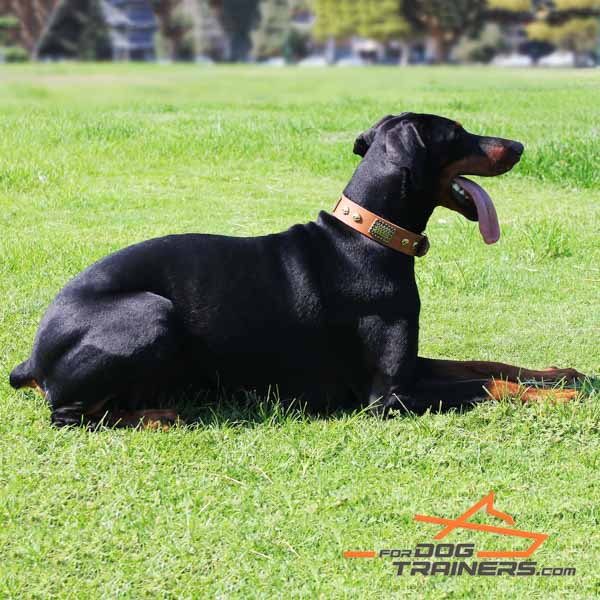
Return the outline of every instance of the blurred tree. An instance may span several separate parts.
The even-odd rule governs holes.
[[[600,0],[554,0],[554,6],[557,11],[578,10],[600,10]]]
[[[504,10],[514,12],[531,12],[532,8],[532,4],[531,0],[488,0],[487,5],[488,10]]]
[[[243,61],[247,60],[251,46],[250,33],[259,18],[258,5],[258,0],[209,0],[209,4],[215,11],[221,23],[224,30],[229,38],[230,46],[228,59],[232,61]]]
[[[259,7],[260,19],[259,26],[252,32],[252,55],[257,59],[263,59],[283,54],[291,29],[291,6],[289,0],[261,0]]]
[[[412,30],[410,25],[400,12],[400,4],[398,0],[314,0],[313,4],[316,20],[313,32],[315,37],[319,41],[328,41],[330,53],[336,41],[346,39],[354,35],[358,35],[375,40],[383,44],[388,44],[392,41],[404,42],[409,36]],[[405,49],[404,56],[409,52]]]
[[[286,62],[290,63],[295,62],[304,58],[309,55],[311,40],[309,32],[299,30],[298,28],[292,27],[290,30],[285,42],[284,51],[284,55]]]
[[[486,0],[404,0],[402,7],[403,15],[416,27],[422,29],[429,35],[433,43],[434,57],[434,62],[447,62],[451,47],[461,35],[474,33],[478,32],[483,24],[484,13],[486,6]]]
[[[363,37],[373,39],[387,46],[392,42],[397,42],[401,49],[400,57],[403,64],[407,64],[410,51],[408,42],[411,38],[413,31],[411,26],[401,13],[398,0],[364,0],[359,3],[357,14],[357,33]]]
[[[343,4],[349,4],[343,0],[314,0],[313,4],[316,20],[313,32],[315,37],[318,41],[324,41],[331,37],[337,40],[347,37],[355,30],[356,24],[356,20],[353,15],[341,10]]]
[[[475,38],[467,36],[462,36],[453,51],[453,57],[460,62],[468,62],[487,63],[491,61],[496,54],[509,50],[509,45],[500,26],[496,23],[487,23],[479,35]]]
[[[312,0],[289,0],[291,11],[291,27],[288,34],[284,48],[284,55],[287,62],[294,62],[306,57],[310,52],[313,39],[312,34],[314,23],[314,16],[312,8]]]
[[[180,58],[190,58],[186,42],[187,36],[191,29],[192,25],[191,21],[184,12],[181,0],[151,0],[151,5],[158,21],[160,33],[166,43],[166,50],[169,57],[173,60]]]
[[[357,7],[357,33],[364,37],[373,39],[385,44],[393,40],[399,40],[406,37],[411,33],[411,29],[410,25],[400,12],[398,0],[362,0]]]
[[[7,8],[0,3],[0,59],[5,62],[20,62],[28,60],[28,54],[25,49],[18,45],[19,41],[19,21],[14,15],[8,14]]]
[[[53,11],[67,0],[9,0],[9,5],[12,13],[19,19],[21,40],[24,46],[33,58],[37,57],[38,44],[45,32]]]
[[[356,0],[313,0],[313,7],[316,19],[313,34],[316,40],[321,42],[326,41],[326,55],[329,62],[333,62],[335,58],[335,49],[337,41],[349,38],[356,33],[358,26],[358,19],[357,10],[359,2]]]
[[[5,47],[14,45],[18,41],[19,21],[14,15],[6,14],[0,5],[0,45]]]
[[[67,0],[57,5],[51,14],[37,43],[37,53],[38,57],[42,56],[74,58],[80,60],[96,60],[109,59],[111,55],[111,49],[105,20],[101,9],[99,0]]]
[[[534,21],[527,26],[527,33],[530,40],[552,44],[564,50],[571,51],[577,56],[595,51],[600,28],[597,19],[593,18],[573,18],[560,25],[552,25],[543,21]]]
[[[554,0],[552,8],[549,12],[547,19],[552,24],[563,23],[571,19],[579,19],[589,17],[600,16],[600,0]]]
[[[563,21],[576,17],[596,16],[600,15],[600,0],[487,0],[486,15],[498,20],[505,18],[509,20],[519,18],[523,21],[530,21],[535,17],[548,20],[552,22]]]
[[[533,6],[531,0],[488,0],[485,12],[485,19],[504,24],[522,23],[530,21],[533,17]]]
[[[181,0],[180,12],[184,15],[189,26],[183,39],[179,54],[188,54],[190,58],[217,60],[222,60],[228,57],[229,41],[217,16],[214,9],[207,0]]]

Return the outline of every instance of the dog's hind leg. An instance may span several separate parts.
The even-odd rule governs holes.
[[[35,354],[38,358],[38,371],[52,409],[52,422],[59,426],[91,421],[96,422],[99,417],[106,423],[112,423],[110,412],[125,413],[141,409],[156,408],[157,397],[165,381],[174,374],[182,342],[181,330],[176,320],[174,308],[170,300],[149,292],[140,292],[83,303],[77,300],[58,308],[56,313],[51,315],[48,329],[53,335],[42,333]],[[69,346],[63,346],[59,353],[53,351],[52,345],[69,336],[74,329],[80,332]],[[51,327],[53,318],[58,321]]]

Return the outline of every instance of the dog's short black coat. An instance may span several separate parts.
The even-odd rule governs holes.
[[[417,352],[420,302],[414,274],[414,259],[366,238],[324,211],[315,222],[294,226],[284,233],[248,238],[195,234],[168,236],[139,243],[99,260],[65,285],[43,316],[30,358],[11,372],[11,385],[18,387],[35,383],[46,395],[56,425],[71,424],[105,409],[153,407],[159,390],[185,385],[208,389],[218,384],[230,388],[280,385],[283,395],[302,395],[318,406],[325,394],[339,404],[360,406],[370,404],[385,412],[394,407],[419,407],[418,380],[424,369]],[[364,157],[344,192],[348,197],[384,218],[417,233],[423,231],[436,204],[449,204],[449,183],[456,174],[496,175],[511,169],[523,150],[519,142],[472,135],[452,120],[430,115],[405,113],[387,117],[356,139],[354,152]],[[472,205],[460,209],[468,218],[476,219]],[[483,395],[480,384],[471,396]]]

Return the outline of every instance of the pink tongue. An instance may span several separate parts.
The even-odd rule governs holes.
[[[463,177],[456,177],[459,183],[471,197],[475,204],[477,211],[480,231],[484,241],[488,244],[492,244],[498,241],[500,237],[500,230],[496,211],[492,201],[488,193],[480,186],[474,182]]]

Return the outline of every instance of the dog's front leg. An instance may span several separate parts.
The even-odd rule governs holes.
[[[412,395],[411,390],[412,386],[410,380],[401,380],[397,378],[389,376],[381,372],[377,372],[372,380],[368,396],[368,404],[369,410],[374,414],[386,418],[392,416],[396,412],[417,411],[417,399]]]
[[[474,379],[488,379],[505,380],[518,383],[525,381],[534,382],[539,385],[548,384],[552,385],[562,382],[571,385],[585,379],[585,375],[571,368],[562,368],[552,367],[540,370],[534,370],[498,362],[480,361],[463,361],[432,359],[419,357],[417,361],[417,380],[445,380],[450,381]]]
[[[369,370],[363,390],[370,410],[374,413],[386,417],[395,411],[412,411],[416,409],[417,402],[412,393],[416,379],[418,340],[418,324],[416,319],[399,320],[391,323],[379,317],[369,317],[362,322],[359,331],[365,345],[364,355],[369,365]]]

